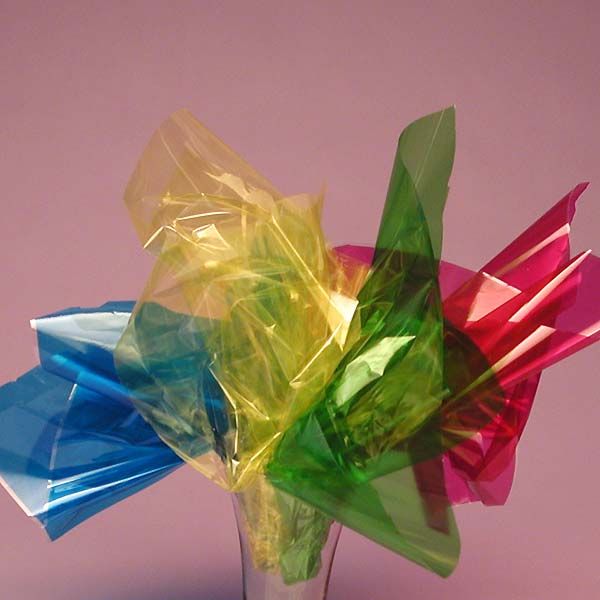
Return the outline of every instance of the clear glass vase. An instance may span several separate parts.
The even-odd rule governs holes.
[[[334,556],[341,529],[340,525],[313,508],[292,497],[276,490],[262,478],[244,492],[233,495],[233,499],[241,550],[244,600],[325,600]]]

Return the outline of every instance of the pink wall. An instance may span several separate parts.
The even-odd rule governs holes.
[[[0,1],[1,214],[0,382],[15,376],[34,362],[34,342],[27,319],[67,305],[95,305],[107,300],[136,297],[151,265],[138,246],[121,201],[123,187],[147,138],[166,115],[184,105],[287,192],[311,191],[328,182],[325,228],[332,241],[373,241],[399,130],[416,117],[454,102],[458,108],[457,158],[447,212],[445,257],[476,268],[579,180],[593,181],[576,217],[576,250],[595,245],[598,252],[600,168],[600,5],[596,2],[272,2],[28,2]],[[508,506],[494,510],[471,506],[457,510],[463,538],[462,562],[452,579],[443,581],[348,531],[343,534],[332,583],[333,600],[457,599],[520,600],[589,599],[596,597],[600,494],[597,429],[600,418],[597,387],[598,348],[592,348],[546,373],[520,450],[517,481]],[[239,570],[233,520],[226,495],[187,468],[106,512],[52,545],[5,494],[0,494],[0,597],[12,600],[233,600],[239,597]]]

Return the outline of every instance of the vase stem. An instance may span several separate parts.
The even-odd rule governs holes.
[[[240,543],[244,600],[325,600],[334,556],[341,529],[339,524],[332,521],[316,510],[295,499],[276,491],[263,481],[259,488],[233,495],[233,500]]]

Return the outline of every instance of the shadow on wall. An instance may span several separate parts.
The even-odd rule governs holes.
[[[240,573],[229,573],[221,579],[222,583],[213,582],[203,582],[193,583],[193,577],[182,576],[183,580],[178,587],[156,586],[151,588],[144,586],[140,581],[139,584],[133,583],[124,590],[122,586],[116,589],[106,589],[96,595],[86,594],[86,598],[72,600],[242,600],[241,582],[236,581],[239,577]],[[373,598],[367,582],[355,581],[332,581],[329,589],[328,600],[388,600],[388,598]],[[408,597],[418,597],[422,600],[426,600],[421,596],[412,596]]]
[[[176,585],[169,585],[165,582],[157,584],[153,581],[134,580],[125,585],[121,578],[110,585],[103,584],[95,593],[88,588],[85,593],[80,595],[76,592],[64,600],[242,600],[241,571],[232,570],[211,574],[210,580],[204,579],[196,573],[182,572]],[[373,590],[370,578],[336,576],[335,570],[329,587],[328,600],[396,600],[398,592],[392,589],[385,591],[380,597],[381,589]],[[439,591],[423,589],[422,582],[417,578],[413,579],[407,578],[401,590],[402,597],[424,600],[436,600],[439,596]],[[464,597],[462,591],[460,597]]]
[[[183,574],[181,583],[177,586],[166,587],[162,586],[145,587],[142,582],[132,583],[126,591],[122,586],[117,589],[106,589],[96,595],[87,594],[82,600],[241,600],[242,596],[241,585],[238,581],[239,574],[230,573],[229,581],[225,576],[220,583],[214,581],[194,582],[194,577],[187,577]]]

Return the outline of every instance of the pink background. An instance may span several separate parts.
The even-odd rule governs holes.
[[[590,179],[593,184],[579,208],[574,237],[576,250],[598,245],[600,170],[600,5],[596,2],[237,2],[0,2],[0,138],[1,210],[0,382],[16,376],[36,362],[28,318],[69,305],[96,305],[106,300],[137,297],[151,264],[139,247],[121,201],[123,187],[149,135],[170,112],[185,106],[288,193],[311,191],[328,182],[325,229],[333,242],[374,240],[398,133],[410,120],[454,102],[459,110],[457,156],[446,217],[445,257],[470,267],[479,266],[577,182]],[[600,348],[592,348],[546,373],[520,449],[517,481],[507,507],[494,509],[470,506],[457,509],[464,549],[457,572],[445,582],[347,530],[343,532],[332,581],[331,600],[437,599],[542,600],[597,598],[600,521],[597,366]],[[4,493],[0,493],[0,597],[11,600],[239,600],[239,567],[233,518],[227,495],[187,468],[167,479],[95,518],[53,545]]]

